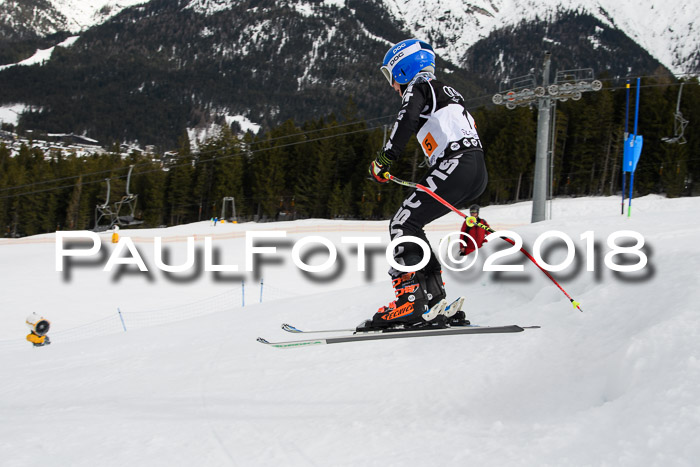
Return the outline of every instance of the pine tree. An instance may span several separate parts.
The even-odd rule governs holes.
[[[237,215],[246,216],[246,208],[243,202],[244,196],[246,169],[245,159],[241,151],[240,142],[236,136],[226,128],[219,137],[217,141],[218,143],[217,154],[220,156],[214,161],[214,166],[212,186],[212,196],[217,202],[222,200],[225,197],[232,197],[238,201],[237,210]]]
[[[80,200],[82,191],[83,181],[83,177],[81,174],[77,180],[72,192],[68,206],[67,205],[66,215],[64,223],[66,230],[76,230],[78,224]]]
[[[258,141],[257,140],[250,158],[251,180],[251,190],[252,200],[255,204],[255,212],[257,216],[276,217],[279,210],[279,199],[284,195],[285,185],[285,168],[288,162],[288,156],[283,137],[297,133],[294,123],[289,121],[270,134],[266,135],[266,139]]]
[[[0,142],[0,236],[7,236],[9,232],[8,226],[9,220],[9,216],[10,194],[11,190],[9,186],[8,176],[9,168],[12,163],[12,159],[10,157],[10,152],[4,142]]]
[[[346,215],[343,197],[344,191],[341,187],[340,182],[336,181],[330,196],[328,203],[329,218],[337,218],[342,217]]]
[[[144,224],[151,227],[157,227],[165,223],[165,211],[166,207],[165,190],[168,174],[154,165],[145,170],[145,174],[137,178],[137,186]]]

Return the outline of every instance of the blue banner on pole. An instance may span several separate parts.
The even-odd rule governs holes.
[[[642,135],[637,135],[631,134],[625,142],[623,158],[623,172],[635,172],[638,163],[640,158],[643,145],[643,139]]]

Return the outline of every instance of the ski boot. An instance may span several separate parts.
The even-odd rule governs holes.
[[[423,286],[425,279],[421,271],[405,273],[391,281],[397,298],[387,306],[381,307],[370,320],[366,320],[357,327],[356,332],[395,330],[403,330],[437,326],[444,327],[443,320],[434,321],[438,315],[431,312],[427,295]]]
[[[429,307],[433,310],[434,308],[439,309],[440,319],[443,319],[446,324],[450,326],[466,326],[471,323],[466,319],[466,315],[462,308],[464,301],[464,297],[459,298],[447,306],[446,297],[445,284],[442,278],[442,270],[437,269],[430,272],[426,272],[426,288],[429,299]]]
[[[441,277],[442,272],[439,268],[429,272],[424,270],[424,274],[426,279],[426,292],[428,299],[428,304],[432,318],[444,316],[447,305],[446,297],[445,284]]]

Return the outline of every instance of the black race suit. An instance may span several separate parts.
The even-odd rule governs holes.
[[[398,160],[409,138],[415,133],[432,169],[419,183],[429,188],[452,205],[456,205],[476,199],[485,190],[488,179],[483,150],[473,118],[465,108],[463,97],[454,89],[439,81],[431,73],[420,73],[406,87],[403,94],[403,102],[390,136],[384,148],[385,153],[391,160]],[[392,240],[402,236],[416,236],[429,244],[423,229],[425,225],[451,211],[422,190],[413,190],[390,221],[390,234]],[[394,259],[400,265],[411,266],[419,263],[424,255],[420,245],[407,241],[394,249]],[[431,258],[424,270],[429,273],[440,269],[440,264],[432,250]],[[389,272],[395,278],[401,273],[393,268]]]

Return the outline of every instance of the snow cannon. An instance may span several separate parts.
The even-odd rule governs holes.
[[[34,312],[28,316],[26,320],[26,325],[30,328],[31,332],[39,336],[43,336],[47,334],[50,328],[50,322]]]

